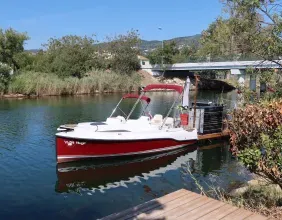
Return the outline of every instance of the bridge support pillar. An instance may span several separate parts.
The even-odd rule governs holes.
[[[247,82],[246,75],[246,74],[244,70],[238,69],[232,69],[230,70],[231,76],[232,78],[236,80],[237,80],[237,81],[240,85],[241,86],[248,86],[246,80]]]
[[[231,71],[227,71],[225,78],[228,79],[230,79],[231,75]]]
[[[251,74],[250,77],[249,85],[249,89],[252,91],[256,91],[257,85],[257,78],[255,74]]]

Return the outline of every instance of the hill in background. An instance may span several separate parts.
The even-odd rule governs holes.
[[[164,42],[167,42],[174,41],[177,45],[179,49],[185,46],[190,46],[194,44],[199,44],[199,41],[201,36],[202,35],[198,34],[197,35],[181,37],[179,37],[167,40],[164,40]],[[153,40],[149,41],[145,40],[141,40],[141,43],[140,48],[142,51],[145,54],[153,50],[162,45],[162,41]]]

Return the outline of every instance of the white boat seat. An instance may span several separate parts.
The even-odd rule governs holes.
[[[153,119],[151,120],[151,124],[156,125],[161,125],[163,121],[163,116],[159,114],[155,114],[157,115],[154,115]]]
[[[167,126],[171,126],[171,128],[174,124],[174,119],[171,117],[167,117],[167,118],[165,122],[166,127]]]

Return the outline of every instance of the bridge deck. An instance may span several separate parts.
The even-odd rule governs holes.
[[[271,61],[258,60],[256,61],[235,61],[215,62],[209,62],[189,63],[177,63],[170,65],[165,65],[165,67],[161,65],[155,64],[157,65],[152,66],[152,70],[155,71],[172,70],[189,70],[193,71],[198,70],[222,70],[237,69],[258,68],[264,69],[275,68],[281,68],[280,62],[281,61],[277,60],[273,62]]]
[[[214,220],[218,219],[227,220],[239,220],[243,219],[254,220],[265,220],[269,218],[253,213],[247,210],[226,204],[217,200],[212,199],[202,195],[194,193],[184,189],[182,189],[175,192],[166,195],[160,198],[149,201],[145,203],[118,213],[113,214],[109,216],[103,218],[103,220],[107,220],[118,219],[122,220],[125,219],[156,219],[160,220],[169,219],[185,219]]]

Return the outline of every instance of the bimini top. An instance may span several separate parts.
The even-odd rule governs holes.
[[[140,96],[141,95],[135,94],[126,94],[121,98],[125,99],[130,98],[134,98],[138,99]],[[141,99],[142,100],[147,101],[145,102],[150,103],[151,99],[150,98],[146,96],[142,96]]]
[[[147,85],[143,90],[145,92],[156,89],[174,90],[181,94],[183,90],[183,87],[178,85],[164,84],[149,84],[151,85]]]

